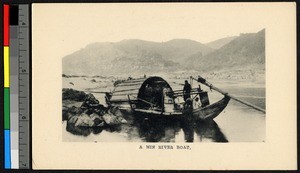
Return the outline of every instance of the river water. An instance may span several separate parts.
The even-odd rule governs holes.
[[[64,120],[62,123],[63,128],[63,141],[68,142],[265,142],[265,126],[266,128],[265,116],[267,115],[241,104],[231,99],[228,105],[223,112],[212,121],[208,122],[197,122],[186,120],[162,119],[141,119],[135,120],[130,123],[112,127],[103,128],[99,127],[95,128],[78,128],[67,131],[66,128],[67,124]],[[265,109],[265,86],[263,82],[243,81],[236,82],[218,81],[213,81],[212,79],[211,83],[225,91],[239,98]],[[223,96],[215,91],[211,91],[207,88],[211,104],[222,98]],[[100,100],[100,103],[103,103],[103,94],[95,94],[95,97]],[[174,90],[183,87],[178,85],[177,88],[172,86]],[[182,81],[173,80],[173,81],[169,84]],[[126,115],[126,117],[130,117],[133,115]]]

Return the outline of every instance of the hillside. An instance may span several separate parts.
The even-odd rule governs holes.
[[[199,70],[203,72],[211,71],[215,71],[223,69],[227,69],[227,70],[244,67],[250,66],[255,67],[264,68],[265,60],[265,30],[262,30],[257,33],[253,33],[241,34],[241,35],[215,51],[208,54],[207,55],[195,54],[187,59],[186,64],[187,69],[191,67]]]
[[[87,46],[85,48],[63,58],[63,74],[90,75],[99,75],[108,73],[113,74],[122,74],[125,72],[130,73],[141,74],[155,71],[156,72],[162,71],[167,72],[177,70],[182,67],[178,64],[183,62],[191,55],[197,52],[201,52],[205,55],[214,50],[196,41],[184,39],[176,39],[161,43],[132,39],[130,40],[125,40],[114,43],[107,42],[103,43],[94,43]]]
[[[176,62],[183,62],[189,57],[194,54],[201,52],[201,54],[206,55],[211,52],[215,50],[205,45],[195,41],[186,39],[174,39],[167,42],[163,43],[162,44],[162,55],[164,58],[172,60]]]
[[[218,49],[213,49],[203,44],[196,41],[185,39],[176,39],[165,42],[154,42],[135,39],[125,40],[118,42],[106,42],[89,44],[84,48],[73,53],[67,56],[62,59],[63,69],[63,73],[67,75],[85,75],[89,76],[98,75],[138,75],[160,73],[172,73],[180,71],[198,71],[202,73],[222,71],[224,75],[227,70],[229,75],[238,69],[239,73],[242,73],[243,69],[258,69],[254,71],[264,71],[265,59],[265,30],[261,30],[259,33],[253,33],[241,34],[237,37],[231,37],[220,39],[207,44]],[[221,76],[214,73],[213,76]]]
[[[216,40],[205,44],[205,45],[214,49],[218,49],[230,42],[236,38],[238,37],[236,36],[230,36],[232,37],[228,37]]]

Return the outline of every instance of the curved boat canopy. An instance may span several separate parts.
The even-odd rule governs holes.
[[[164,79],[160,77],[154,76],[154,77],[131,79],[123,81],[116,85],[116,86],[113,92],[112,91],[112,96],[110,100],[112,102],[128,102],[129,98],[132,101],[138,101],[141,108],[142,107],[147,107],[153,105],[161,105],[162,103],[162,98],[163,90],[168,87],[168,91],[172,91],[172,89],[170,85]]]

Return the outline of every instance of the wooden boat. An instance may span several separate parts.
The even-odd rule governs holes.
[[[138,108],[134,109],[134,112],[137,113],[143,113],[155,115],[173,116],[183,117],[184,116],[188,116],[192,115],[195,119],[206,120],[211,120],[218,116],[226,107],[230,99],[228,96],[224,96],[221,100],[210,105],[204,106],[206,107],[201,107],[196,109],[188,110],[182,110],[171,112],[163,112],[155,110],[139,109]]]
[[[137,116],[147,115],[153,117],[163,117],[178,118],[191,117],[191,115],[194,119],[205,120],[209,120],[213,119],[219,115],[225,108],[230,101],[230,97],[225,95],[222,99],[210,105],[207,92],[202,90],[199,84],[199,88],[193,88],[191,91],[191,98],[183,102],[183,95],[182,90],[173,90],[166,80],[160,77],[155,76],[146,78],[130,79],[126,80],[117,82],[114,89],[106,99],[108,105],[118,106],[121,111],[125,111],[127,113],[133,113]],[[200,108],[193,105],[197,97],[200,99],[201,104]]]

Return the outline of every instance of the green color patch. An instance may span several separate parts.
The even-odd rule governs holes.
[[[10,128],[10,89],[8,88],[4,88],[4,128],[5,130],[9,130]]]

